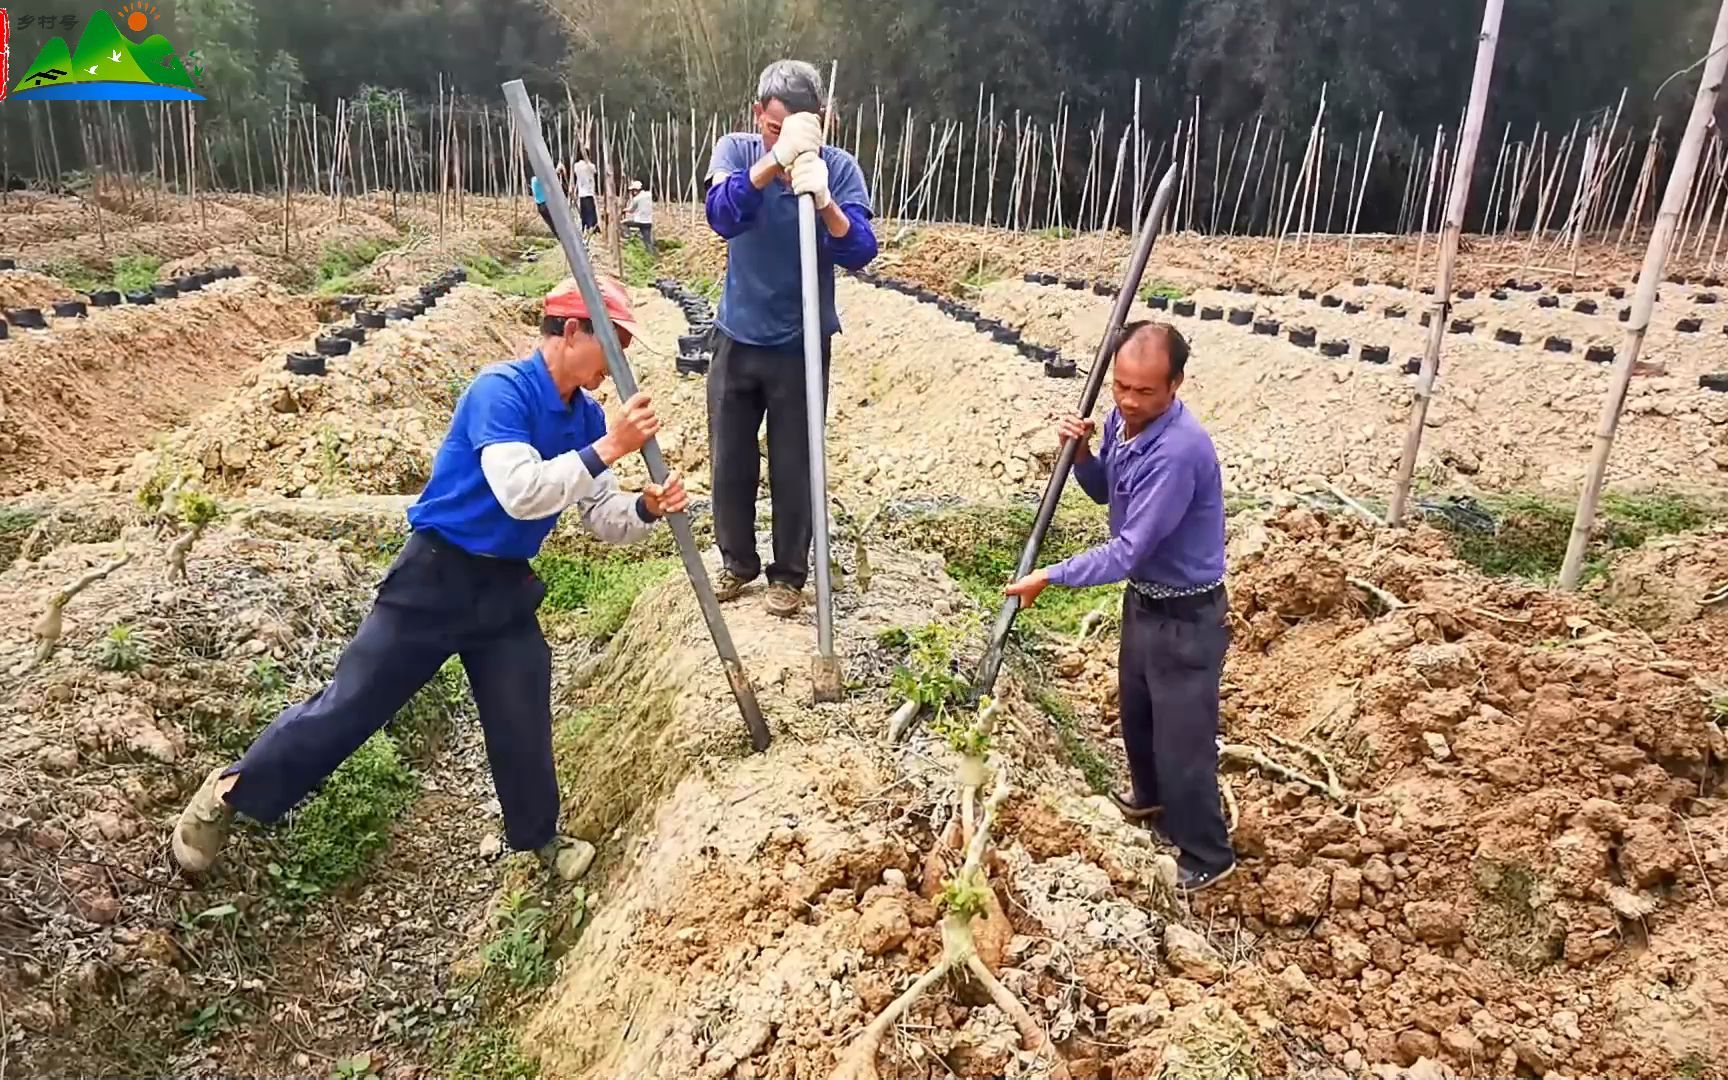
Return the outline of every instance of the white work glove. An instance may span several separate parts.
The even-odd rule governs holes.
[[[772,150],[776,163],[783,169],[789,169],[800,155],[819,150],[823,144],[822,121],[815,113],[803,112],[790,115],[782,122],[779,134]]]
[[[791,189],[797,195],[809,195],[813,197],[815,210],[821,211],[830,205],[829,177],[828,168],[818,152],[810,152],[799,156],[794,162],[790,171]]]

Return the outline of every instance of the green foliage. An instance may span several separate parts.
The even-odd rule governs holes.
[[[1701,1080],[1714,1074],[1709,1061],[1695,1050],[1679,1060],[1675,1066],[1675,1075],[1686,1080]]]
[[[514,1034],[505,1027],[487,1025],[465,1040],[454,1055],[450,1064],[450,1080],[535,1080],[539,1073],[539,1062],[523,1052]]]
[[[378,1073],[373,1069],[371,1053],[360,1052],[339,1058],[334,1062],[334,1070],[330,1075],[330,1080],[378,1080]]]
[[[620,251],[623,264],[623,280],[630,286],[641,287],[651,285],[657,276],[657,268],[654,256],[649,253],[638,235],[633,234],[621,244]]]
[[[472,283],[483,285],[491,285],[499,278],[507,274],[507,268],[495,257],[485,254],[476,254],[464,260],[462,264],[467,272],[468,280]]]
[[[980,254],[978,261],[970,266],[965,276],[961,278],[960,283],[966,289],[980,290],[992,283],[1002,280],[1010,275],[1012,269],[987,254]]]
[[[56,259],[50,261],[45,268],[48,274],[59,279],[72,289],[86,294],[107,287],[107,278],[97,269],[77,259]]]
[[[193,491],[184,491],[179,494],[177,506],[179,518],[188,526],[205,526],[216,520],[220,513],[220,509],[215,499],[205,493]]]
[[[1154,281],[1142,285],[1139,295],[1142,302],[1147,302],[1156,297],[1172,300],[1185,299],[1189,294],[1189,290],[1174,284]]]
[[[1481,504],[1498,519],[1493,532],[1481,532],[1454,525],[1447,517],[1434,515],[1434,522],[1453,531],[1453,546],[1459,557],[1489,574],[1545,580],[1557,574],[1563,562],[1577,504],[1533,495],[1514,494],[1483,499]],[[1699,528],[1725,516],[1720,508],[1672,494],[1608,494],[1602,500],[1585,567],[1585,579],[1597,576],[1605,569],[1605,557],[1613,551],[1639,547],[1655,536]]]
[[[687,281],[687,288],[701,295],[711,303],[717,303],[723,290],[723,281],[705,276],[697,275]]]
[[[598,558],[544,550],[532,563],[546,588],[545,607],[553,611],[575,613],[578,629],[586,636],[599,641],[607,640],[620,629],[635,599],[647,587],[658,582],[676,570],[679,562],[669,558],[644,558],[619,552],[608,552]]]
[[[937,901],[940,911],[968,920],[982,913],[987,905],[987,889],[972,877],[962,880],[957,878],[944,881],[942,892]]]
[[[481,955],[488,976],[517,991],[542,984],[549,979],[552,969],[549,953],[548,912],[527,891],[517,890],[508,894],[494,918],[494,936],[483,946]]]
[[[473,712],[472,697],[466,673],[458,657],[450,657],[440,668],[431,680],[414,695],[392,720],[389,730],[408,760],[425,762],[442,742],[457,720]]]
[[[501,293],[537,300],[541,299],[565,277],[561,262],[556,260],[540,259],[525,263],[513,270],[507,270],[493,277],[487,284]]]
[[[239,998],[225,996],[208,1002],[192,1010],[178,1025],[179,1031],[195,1042],[206,1043],[221,1033],[231,1030],[244,1019],[247,1012],[245,1003]]]
[[[119,672],[135,671],[142,666],[144,659],[142,650],[129,625],[121,623],[110,628],[104,640],[97,664],[105,670]]]
[[[113,288],[124,293],[149,289],[156,281],[163,260],[155,256],[140,254],[116,256],[112,263],[111,283]]]
[[[897,696],[941,712],[950,704],[959,700],[967,691],[967,684],[957,674],[953,649],[960,636],[956,629],[939,623],[932,623],[911,632],[897,631],[898,638],[884,636],[881,640],[903,642],[907,653],[905,660],[894,669],[891,686]]]
[[[318,794],[292,814],[287,824],[271,842],[273,858],[266,868],[276,887],[275,901],[290,909],[298,909],[354,876],[388,843],[390,824],[411,804],[419,787],[390,736],[382,732],[375,734],[336,770]]]

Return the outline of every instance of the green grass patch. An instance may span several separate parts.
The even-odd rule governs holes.
[[[568,789],[583,782],[583,772],[590,764],[581,754],[584,738],[595,724],[613,722],[622,718],[623,710],[615,705],[607,704],[581,707],[556,715],[553,724],[553,753],[561,789]]]
[[[1034,235],[1044,239],[1052,239],[1061,240],[1070,239],[1078,235],[1075,229],[1064,226],[1054,226],[1034,230]]]
[[[440,747],[457,720],[473,713],[472,694],[465,670],[459,658],[451,656],[425,686],[420,689],[391,721],[390,732],[404,755],[412,762],[425,762]]]
[[[696,276],[686,282],[687,287],[703,296],[712,304],[718,304],[723,288],[723,284],[721,280],[703,276]]]
[[[977,262],[970,265],[968,271],[959,281],[960,286],[970,289],[980,290],[992,283],[1002,280],[1010,276],[1012,269],[1004,264],[992,258],[987,254],[981,254]]]
[[[501,293],[538,300],[542,298],[564,278],[563,268],[555,261],[542,259],[522,264],[516,268],[507,270],[485,283]]]
[[[674,572],[679,566],[677,559],[613,553],[597,557],[543,550],[532,564],[546,587],[545,608],[575,615],[579,631],[597,641],[607,640],[619,630],[637,596],[646,588]]]
[[[139,254],[117,256],[113,261],[111,280],[113,288],[122,292],[132,292],[148,289],[156,283],[162,260],[156,256]]]
[[[47,273],[59,279],[75,291],[87,294],[106,289],[114,289],[124,292],[136,291],[150,288],[156,281],[162,261],[159,257],[134,253],[114,257],[106,268],[74,259],[63,259],[50,262],[47,267]]]
[[[1546,581],[1558,573],[1564,560],[1576,507],[1576,503],[1518,494],[1483,498],[1480,504],[1497,519],[1493,531],[1479,531],[1455,525],[1446,516],[1434,515],[1430,519],[1450,532],[1457,556],[1488,574]],[[1611,552],[1639,547],[1654,537],[1701,528],[1726,516],[1722,508],[1674,494],[1611,494],[1605,495],[1600,504],[1595,532],[1588,549],[1584,575],[1587,580],[1601,575]]]
[[[1054,692],[1029,681],[1034,702],[1050,719],[1057,733],[1058,740],[1069,763],[1079,769],[1094,793],[1107,794],[1114,782],[1115,771],[1106,754],[1086,736],[1072,708]]]
[[[1166,282],[1153,281],[1142,286],[1139,295],[1142,302],[1148,302],[1155,297],[1159,297],[1169,300],[1177,300],[1184,299],[1189,295],[1189,291],[1181,286]]]
[[[391,823],[411,804],[419,788],[394,739],[381,731],[370,738],[330,776],[319,793],[292,814],[286,826],[270,842],[272,858],[265,869],[277,887],[277,902],[290,909],[299,909],[359,873],[388,843]]]
[[[986,611],[996,611],[1003,601],[1003,588],[1012,581],[1024,543],[1032,528],[1035,510],[1026,506],[986,506],[936,512],[917,519],[906,539],[916,547],[942,555],[950,575]],[[1023,610],[1016,621],[1016,632],[1038,635],[1075,635],[1086,614],[1101,605],[1112,606],[1119,601],[1122,585],[1075,589],[1053,586],[1045,590],[1031,609]],[[1047,535],[1036,565],[1047,566],[1108,540],[1105,512],[1071,484]]]
[[[650,286],[656,278],[657,272],[655,257],[648,252],[640,237],[634,233],[621,243],[622,270],[625,283],[634,287]]]
[[[363,291],[353,280],[355,274],[367,267],[392,246],[391,241],[379,239],[365,239],[346,244],[333,244],[323,247],[315,268],[315,287],[321,295],[333,295]]]
[[[450,1059],[450,1080],[535,1080],[539,1073],[539,1061],[523,1051],[514,1033],[503,1026],[487,1025],[472,1033],[462,1041]]]

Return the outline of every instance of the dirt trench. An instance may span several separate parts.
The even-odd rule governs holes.
[[[85,320],[53,319],[47,331],[19,331],[0,346],[9,375],[0,393],[0,493],[11,494],[75,479],[101,476],[114,459],[142,449],[151,436],[187,422],[203,407],[240,383],[265,354],[279,354],[281,343],[310,333],[316,324],[309,304],[255,278],[217,282],[195,294],[153,306],[92,309]]]

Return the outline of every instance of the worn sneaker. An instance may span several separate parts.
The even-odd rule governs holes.
[[[776,583],[769,586],[766,593],[765,606],[770,613],[783,618],[791,618],[798,614],[802,605],[802,593],[788,585]]]
[[[1208,871],[1198,871],[1183,867],[1178,868],[1177,886],[1182,892],[1193,893],[1205,890],[1223,881],[1232,875],[1236,867],[1235,861],[1221,869]]]
[[[552,841],[537,851],[537,855],[544,866],[562,880],[569,881],[579,879],[588,870],[595,858],[596,850],[592,844],[583,840],[557,835]]]
[[[731,570],[722,568],[715,578],[714,585],[717,600],[723,604],[737,597],[754,578],[744,578],[734,574]]]
[[[181,813],[172,836],[171,847],[174,858],[183,871],[189,874],[203,874],[214,864],[227,835],[234,813],[217,792],[218,783],[227,767],[223,766],[212,771]]]

